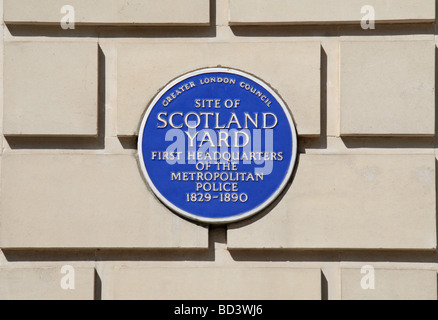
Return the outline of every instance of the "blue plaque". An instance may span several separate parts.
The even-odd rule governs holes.
[[[186,74],[173,81],[160,91],[148,107],[141,123],[138,144],[138,151],[140,166],[148,184],[160,201],[177,214],[201,222],[216,224],[235,222],[256,214],[271,204],[282,191],[291,177],[296,160],[297,148],[297,139],[295,127],[291,116],[284,102],[270,87],[258,78],[243,72],[226,68],[207,68]]]

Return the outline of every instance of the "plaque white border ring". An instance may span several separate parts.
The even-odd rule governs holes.
[[[290,113],[286,105],[278,94],[263,81],[245,72],[229,68],[217,67],[200,69],[187,73],[175,79],[168,84],[159,92],[148,106],[145,114],[143,117],[140,128],[137,148],[140,166],[142,172],[149,186],[161,202],[174,212],[194,221],[210,224],[227,224],[243,220],[260,212],[268,207],[282,192],[291,178],[294,168],[297,156],[297,135],[295,126]],[[149,116],[153,108],[165,93],[175,85],[191,77],[207,73],[213,73],[220,72],[238,75],[249,79],[255,82],[261,86],[271,94],[281,106],[287,117],[291,129],[293,149],[291,159],[287,173],[281,184],[274,194],[259,206],[245,213],[231,217],[223,218],[206,218],[195,215],[185,211],[174,205],[161,194],[154,185],[145,167],[142,148],[144,129]]]

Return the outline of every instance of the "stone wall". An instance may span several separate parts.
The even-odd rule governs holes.
[[[436,4],[434,0],[73,0],[1,0],[0,61],[1,68],[0,105],[1,122],[0,261],[0,299],[406,299],[437,299],[436,144]],[[294,177],[284,194],[268,210],[248,220],[224,227],[199,225],[179,217],[161,204],[148,188],[138,168],[136,141],[142,115],[155,94],[172,79],[195,69],[217,66],[231,67],[256,75],[272,86],[290,107],[299,136],[299,157]],[[68,4],[75,9],[75,28],[63,30],[61,8]],[[363,24],[365,4],[375,9],[375,29],[365,29]]]

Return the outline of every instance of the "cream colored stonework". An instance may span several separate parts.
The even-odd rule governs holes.
[[[61,13],[61,9],[66,5],[74,7],[76,23],[80,25],[103,24],[134,24],[157,25],[165,24],[176,25],[183,25],[187,24],[198,25],[206,25],[210,23],[210,19],[209,0],[104,0],[73,0],[69,1],[59,0],[5,0],[5,22],[16,24],[60,24],[61,18],[67,14]]]
[[[259,216],[257,221],[245,222],[229,227],[228,234],[228,248],[305,248],[392,249],[436,249],[435,180],[435,157],[427,155],[301,155],[299,161],[295,176],[289,189],[275,208],[264,216]]]
[[[97,43],[83,42],[32,42],[9,42],[5,44],[4,65],[4,101],[3,130],[5,135],[39,135],[96,136],[98,132],[98,52]]]
[[[267,43],[213,43],[155,44],[120,43],[118,47],[118,136],[129,136],[138,134],[141,116],[149,103],[162,87],[175,78],[190,71],[203,68],[220,66],[235,68],[260,77],[279,93],[282,98],[286,101],[296,121],[297,132],[301,135],[320,135],[320,44],[316,42],[282,43],[265,42]]]
[[[436,139],[436,47],[438,43],[435,0],[17,0],[0,0],[0,235],[0,299],[284,299],[437,299],[437,255],[436,186],[438,150]],[[173,79],[196,69],[221,66],[235,68],[253,75],[273,88],[287,104],[298,130],[298,162],[289,186],[268,210],[237,224],[218,226],[199,225],[176,215],[159,202],[144,180],[137,161],[137,135],[142,116],[153,97]],[[63,290],[61,269],[66,264],[75,269],[75,290]],[[60,12],[65,5],[74,6],[75,29],[63,29],[60,22],[68,14]],[[362,288],[369,274],[360,272],[364,266],[374,267],[374,289]],[[375,29],[362,29],[361,22],[370,23],[370,5],[375,12]],[[275,318],[265,309],[263,317]]]
[[[381,41],[367,41],[342,41],[340,49],[340,83],[341,135],[435,135],[435,45],[433,41],[390,41],[382,39]]]
[[[208,244],[208,230],[180,218],[166,209],[152,194],[147,188],[140,174],[135,157],[128,155],[58,155],[31,154],[29,155],[4,155],[2,163],[2,200],[1,205],[2,221],[0,229],[0,247],[5,248],[168,248],[206,248]]]
[[[388,22],[430,22],[435,20],[435,0],[370,0],[366,1],[356,0],[271,0],[267,1],[263,0],[229,0],[230,4],[230,25],[255,25],[288,24],[360,23],[361,19],[369,13],[366,11],[362,12],[362,7],[366,5],[374,8],[377,23]]]
[[[321,298],[321,271],[317,269],[297,269],[268,267],[264,268],[239,267],[235,268],[229,267],[214,268],[210,267],[188,268],[133,268],[122,268],[114,268],[113,274],[114,280],[114,299],[165,299],[188,300],[214,300],[218,299],[233,300],[252,300],[256,299],[281,300],[295,299],[306,300],[317,300]],[[164,283],[161,279],[166,279]]]
[[[437,300],[437,274],[436,270],[391,269],[375,268],[372,274],[370,274],[369,264],[364,264],[365,268],[343,268],[341,272],[342,274],[342,300],[349,300]]]
[[[95,273],[94,268],[77,267],[69,266],[73,268],[62,270],[62,266],[50,267],[11,267],[0,267],[0,300],[94,300],[94,277]],[[64,276],[70,277],[63,281]],[[74,282],[69,284],[69,280]]]

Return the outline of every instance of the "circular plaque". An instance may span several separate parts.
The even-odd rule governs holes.
[[[174,80],[158,93],[148,107],[141,123],[138,144],[138,151],[141,169],[148,184],[158,198],[169,208],[176,213],[193,220],[206,223],[221,224],[235,222],[256,214],[271,204],[282,191],[291,177],[296,160],[297,148],[296,130],[290,114],[284,102],[269,86],[259,79],[244,72],[226,68],[207,68],[186,74]]]

